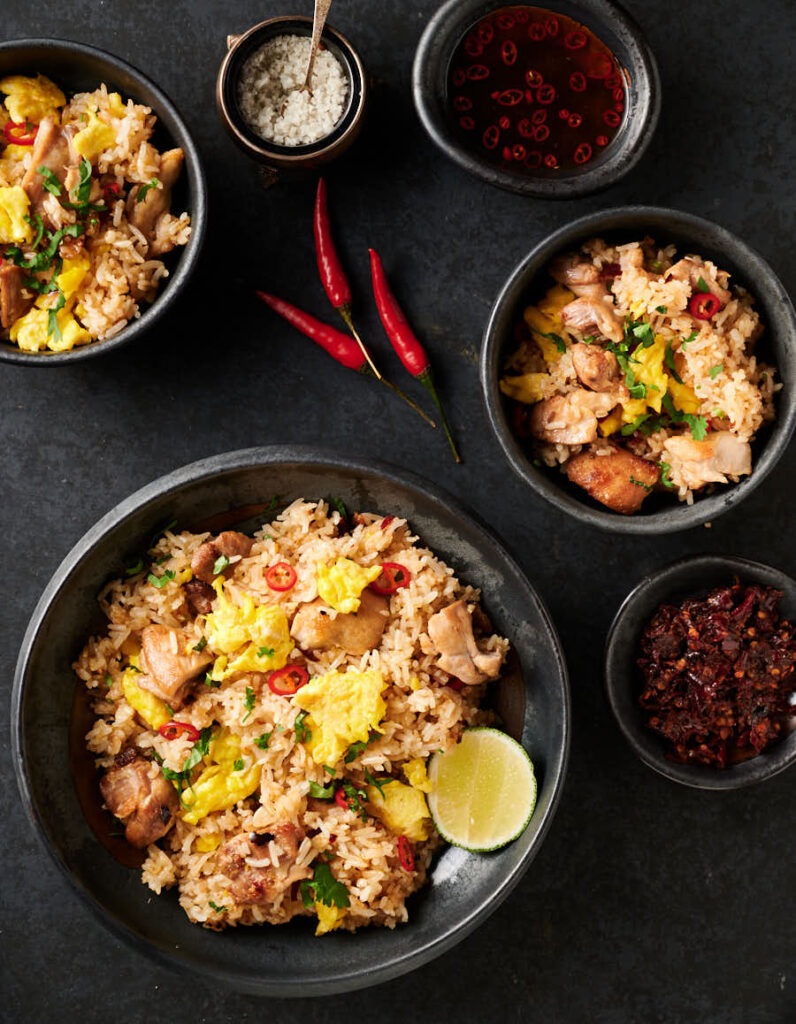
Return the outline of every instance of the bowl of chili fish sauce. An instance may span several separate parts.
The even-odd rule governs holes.
[[[701,789],[733,789],[766,780],[796,762],[796,679],[793,672],[793,624],[796,619],[796,581],[778,569],[731,556],[706,555],[681,560],[643,578],[623,602],[614,620],[607,639],[604,664],[606,695],[619,727],[633,750],[645,764],[674,781]],[[650,694],[650,643],[657,645],[657,661],[668,665],[668,673],[656,674],[657,697]],[[652,717],[667,731],[677,730],[685,749],[679,753],[657,728],[649,728]],[[670,684],[678,689],[667,715],[659,710]],[[688,665],[676,667],[681,657]],[[688,757],[689,748],[700,756]],[[722,678],[730,671],[734,679]],[[731,649],[736,642],[743,650]]]
[[[415,102],[426,131],[445,153],[471,173],[496,186],[541,198],[569,198],[606,188],[636,165],[651,138],[658,120],[660,85],[654,58],[635,22],[612,0],[557,0],[544,7],[525,5],[500,6],[476,0],[450,0],[433,18],[419,43],[412,74]]]

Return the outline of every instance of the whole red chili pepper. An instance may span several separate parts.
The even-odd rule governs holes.
[[[256,290],[255,294],[275,312],[307,337],[314,341],[339,363],[348,368],[369,376],[376,376],[358,345],[351,337],[320,321],[284,300],[260,290]],[[385,378],[377,378],[392,390],[435,428],[435,423],[412,399]]]
[[[436,389],[428,355],[414,333],[389,286],[381,259],[375,250],[369,248],[374,295],[379,313],[386,333],[392,345],[408,372],[418,380],[430,393],[440,413],[444,430],[456,461],[461,462],[449,424]]]

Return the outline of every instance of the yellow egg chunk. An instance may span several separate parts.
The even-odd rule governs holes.
[[[126,109],[126,105],[120,94],[118,92],[108,93],[108,107],[112,116],[120,118],[124,116]]]
[[[103,151],[114,146],[116,139],[116,133],[114,129],[99,118],[94,112],[90,112],[88,124],[74,136],[72,143],[74,148],[79,155],[93,162]]]
[[[543,299],[539,301],[537,305],[539,310],[544,314],[552,319],[557,325],[562,326],[563,322],[560,317],[560,310],[565,306],[575,299],[575,294],[571,291],[562,285],[558,284],[547,291]]]
[[[360,671],[349,667],[346,672],[333,671],[317,677],[298,691],[292,699],[292,704],[308,713],[306,724],[312,734],[306,745],[314,761],[319,764],[335,765],[354,742],[368,742],[371,730],[377,730],[386,712],[386,704],[380,695],[387,685],[380,672],[372,670]]]
[[[550,379],[550,375],[543,373],[527,373],[517,376],[508,376],[501,379],[499,384],[501,392],[514,400],[528,404],[532,404],[541,401],[543,397],[542,384]]]
[[[212,649],[225,655],[238,654],[234,659],[217,659],[212,672],[214,680],[222,680],[236,672],[249,671],[270,671],[284,666],[294,645],[289,633],[289,625],[286,614],[280,607],[257,605],[249,595],[243,595],[240,606],[234,603],[225,594],[223,578],[219,577],[214,584],[218,598],[214,611],[206,616],[206,633],[209,645]]]
[[[125,669],[122,679],[122,689],[127,702],[151,729],[156,730],[169,721],[174,716],[166,703],[140,687],[136,681],[138,665],[138,657],[130,657],[130,666]]]
[[[252,794],[259,787],[261,772],[260,766],[256,764],[236,772],[231,766],[216,764],[205,769],[196,781],[182,793],[182,802],[186,809],[181,815],[183,821],[188,824],[195,824],[212,812],[228,809]]]
[[[64,259],[61,272],[56,279],[56,283],[67,300],[77,292],[90,270],[91,266],[90,258],[87,253],[81,252],[77,257]]]
[[[346,909],[331,905],[327,905],[318,901],[314,901],[314,906],[318,919],[318,924],[314,933],[316,937],[323,935],[339,928],[346,913]]]
[[[37,352],[48,348],[54,351],[64,351],[91,341],[90,333],[76,321],[69,308],[65,307],[57,312],[56,316],[61,335],[60,341],[54,333],[49,334],[49,309],[38,307],[38,299],[37,305],[12,325],[9,332],[10,340],[16,343],[22,351]]]
[[[367,787],[368,800],[372,807],[373,814],[391,831],[397,835],[404,835],[410,840],[418,842],[427,839],[430,833],[430,816],[423,791],[394,780],[381,786],[381,794],[378,787],[371,785]]]
[[[21,186],[6,186],[0,188],[0,243],[11,244],[25,243],[32,241],[32,227],[25,219],[29,210],[29,198]]]
[[[59,87],[49,79],[39,74],[34,78],[22,76],[9,76],[0,80],[0,91],[6,94],[5,104],[12,121],[19,123],[27,121],[37,123],[49,115],[55,114],[59,108],[66,104],[66,97]]]
[[[683,413],[696,414],[700,412],[700,402],[692,388],[684,384],[679,383],[671,377],[668,378],[668,389],[676,408]]]
[[[427,773],[426,764],[423,758],[415,758],[405,763],[403,767],[404,774],[411,786],[416,789],[424,793],[431,793],[432,785]]]
[[[213,851],[221,844],[221,836],[217,834],[216,835],[198,836],[194,844],[196,852],[204,853]]]
[[[662,399],[667,390],[668,376],[664,369],[664,361],[666,345],[666,339],[657,334],[654,344],[645,349],[639,344],[634,350],[629,365],[637,380],[646,385],[646,405],[656,412],[660,412]]]
[[[601,436],[605,437],[609,436],[617,431],[621,428],[623,421],[623,411],[621,406],[612,411],[609,415],[599,422],[598,426]]]
[[[208,757],[212,762],[225,766],[230,766],[241,757],[241,740],[226,729],[223,729],[210,740],[208,747]]]
[[[324,602],[337,611],[346,614],[358,612],[360,604],[360,596],[363,590],[381,574],[380,566],[366,568],[347,558],[338,558],[333,565],[324,567],[318,570],[316,577],[318,593]]]

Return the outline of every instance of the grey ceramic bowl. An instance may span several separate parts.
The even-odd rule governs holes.
[[[608,701],[624,736],[638,757],[647,765],[673,781],[696,788],[712,790],[735,789],[763,781],[779,773],[796,761],[796,729],[758,756],[724,769],[714,769],[707,766],[677,764],[666,759],[663,739],[646,727],[637,701],[641,680],[636,664],[639,640],[644,627],[661,603],[676,603],[685,598],[703,596],[713,588],[732,584],[736,577],[743,583],[756,583],[777,588],[784,595],[779,605],[780,615],[793,620],[796,615],[796,581],[781,571],[758,563],[730,556],[705,555],[686,558],[644,577],[626,598],[615,616],[607,638],[604,666],[604,676]]]
[[[569,223],[538,243],[510,275],[494,303],[484,336],[480,359],[481,388],[488,418],[510,466],[530,487],[560,510],[590,525],[623,533],[656,534],[675,531],[710,522],[739,503],[767,477],[788,445],[796,424],[796,315],[783,285],[763,258],[739,238],[714,223],[677,210],[632,205],[591,214]],[[509,403],[498,389],[501,370],[515,343],[513,331],[525,305],[551,283],[545,269],[555,255],[577,248],[581,242],[595,236],[618,242],[638,240],[648,234],[661,244],[676,243],[680,254],[697,253],[709,258],[732,274],[732,283],[744,286],[753,296],[766,330],[756,349],[763,361],[773,361],[784,386],[775,399],[777,418],[773,426],[762,429],[753,445],[753,473],[736,484],[722,486],[688,506],[667,495],[651,495],[636,514],[628,517],[608,510],[571,482],[561,472],[534,466],[530,449],[515,437],[508,418]]]
[[[69,553],[53,577],[34,612],[22,645],[15,678],[12,714],[13,757],[24,805],[46,847],[82,896],[118,933],[171,965],[193,968],[206,980],[227,982],[236,989],[273,996],[305,996],[359,988],[401,975],[449,949],[489,915],[521,879],[547,832],[562,789],[569,744],[569,696],[564,658],[547,612],[519,568],[491,534],[448,496],[410,474],[309,448],[272,446],[216,456],[180,469],[133,494],[97,523]],[[95,596],[102,585],[138,556],[150,537],[174,518],[181,526],[217,530],[237,525],[248,530],[262,523],[268,503],[276,495],[282,505],[298,497],[341,497],[349,509],[377,510],[407,517],[418,534],[462,576],[482,588],[484,605],[498,630],[511,639],[517,660],[496,696],[506,726],[532,755],[539,781],[538,802],[529,826],[518,840],[495,854],[476,855],[451,847],[443,850],[432,866],[430,885],[411,899],[409,926],[332,934],[316,941],[308,918],[275,928],[234,928],[220,935],[189,923],[172,892],[157,898],[139,881],[139,873],[118,863],[96,837],[83,814],[70,767],[69,735],[76,681],[70,667],[87,637],[104,626]],[[95,794],[96,777],[89,777],[89,791]]]
[[[590,29],[609,47],[625,70],[627,109],[623,123],[615,139],[600,156],[578,170],[568,172],[554,178],[515,173],[500,168],[480,158],[464,145],[452,125],[447,101],[449,64],[457,45],[466,32],[485,15],[509,5],[496,0],[448,0],[430,20],[420,40],[414,61],[412,83],[415,104],[423,126],[437,146],[451,159],[468,172],[495,186],[518,193],[539,198],[570,199],[607,188],[630,171],[643,155],[655,131],[660,111],[660,80],[654,57],[639,27],[627,12],[612,0],[546,0],[538,6],[555,13],[567,15]]]
[[[20,39],[0,43],[0,75],[42,73],[57,83],[68,96],[76,92],[94,90],[101,84],[151,108],[159,120],[152,141],[161,151],[178,145],[185,153],[184,169],[173,191],[173,209],[189,211],[192,227],[189,242],[164,258],[170,275],[160,286],[154,303],[143,308],[141,316],[111,338],[59,353],[26,353],[8,342],[0,341],[0,360],[30,366],[57,367],[111,352],[134,341],[148,331],[179,298],[198,262],[206,229],[206,180],[198,151],[188,129],[174,105],[158,87],[138,70],[119,58],[85,44],[59,39]]]

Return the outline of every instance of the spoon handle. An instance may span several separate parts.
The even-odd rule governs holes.
[[[324,26],[330,9],[332,0],[315,0],[312,39],[308,64],[303,88],[311,91],[311,81],[312,73],[316,56]]]

